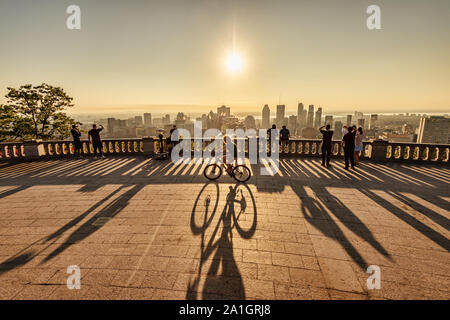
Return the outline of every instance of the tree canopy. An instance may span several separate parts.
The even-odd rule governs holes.
[[[70,134],[71,125],[77,122],[64,112],[68,108],[73,107],[72,99],[61,87],[55,87],[44,83],[35,87],[30,84],[20,86],[19,89],[8,87],[6,96],[8,102],[4,105],[0,105],[0,140],[35,139],[62,139],[67,138]]]

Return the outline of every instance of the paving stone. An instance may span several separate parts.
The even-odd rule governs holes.
[[[209,184],[191,164],[175,166],[169,162],[155,162],[147,173],[132,168],[149,159],[138,155],[119,168],[120,159],[106,159],[96,162],[84,160],[47,160],[22,163],[1,163],[0,170],[0,299],[302,299],[450,299],[450,232],[447,227],[450,216],[450,171],[443,167],[391,163],[383,165],[362,161],[358,173],[346,173],[338,166],[332,171],[321,167],[317,159],[281,159],[282,174],[264,178],[257,172],[245,186],[235,184],[233,180],[225,177],[216,184]],[[237,188],[238,200],[244,197],[246,202],[245,212],[236,220],[232,213],[225,210],[230,187]],[[367,283],[367,265],[378,265],[381,270],[381,290],[368,290]],[[66,285],[69,265],[78,265],[81,270],[81,290],[69,290]],[[106,220],[105,224],[93,226],[98,219]],[[235,202],[235,210],[242,208],[242,202]],[[210,220],[203,221],[207,207]],[[106,175],[93,175],[103,169]],[[204,202],[209,197],[211,204]]]

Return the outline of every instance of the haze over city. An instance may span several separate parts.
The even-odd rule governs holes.
[[[366,26],[366,8],[374,1],[259,1],[256,7],[253,1],[131,1],[77,1],[81,10],[81,30],[68,30],[65,23],[68,16],[66,9],[70,1],[44,1],[2,1],[0,5],[0,35],[6,42],[0,54],[1,80],[1,103],[5,102],[3,96],[8,86],[16,87],[26,83],[39,84],[44,82],[63,87],[74,99],[70,113],[175,113],[179,111],[204,113],[221,105],[231,106],[234,112],[259,112],[264,104],[285,104],[286,110],[295,113],[298,101],[322,107],[330,113],[345,113],[357,111],[372,113],[392,112],[447,113],[450,109],[450,43],[448,33],[450,26],[450,3],[446,1],[376,1],[381,8],[382,30],[368,30]]]

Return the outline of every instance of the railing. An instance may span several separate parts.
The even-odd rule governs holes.
[[[142,143],[142,139],[137,138],[135,139],[106,139],[102,141],[102,151],[104,154],[125,155],[143,153]],[[42,142],[44,150],[44,156],[49,157],[73,156],[75,151],[73,142],[60,140],[62,141],[46,141]],[[81,155],[88,155],[95,154],[92,145],[86,140],[82,140]]]
[[[0,158],[2,159],[21,158],[25,157],[23,142],[9,142],[7,143],[0,143]]]
[[[39,149],[39,158],[66,157],[74,156],[75,152],[74,144],[72,141],[62,140],[54,140],[52,141],[48,141],[5,143],[0,143],[0,159],[11,159],[28,158],[26,150],[30,146]],[[111,155],[120,155],[141,154],[143,151],[143,146],[142,139],[137,138],[135,139],[106,139],[102,141],[102,150],[104,154]],[[90,155],[94,154],[92,145],[86,140],[82,140],[82,145],[80,154],[85,155]]]
[[[448,162],[449,158],[449,145],[437,144],[422,144],[400,143],[389,143],[387,150],[386,158],[390,161],[401,161],[428,162]]]
[[[449,151],[450,145],[436,144],[398,143],[379,140],[363,141],[363,150],[361,154],[361,159],[368,159],[375,161],[430,163],[449,165]],[[0,160],[70,157],[74,155],[74,146],[72,141],[63,140],[51,141],[41,141],[36,141],[0,143]],[[114,139],[106,139],[102,141],[104,155],[124,155],[151,154],[160,149],[160,141],[154,138]],[[280,146],[280,157],[321,157],[321,139],[291,139],[284,146]],[[201,139],[191,139],[191,150],[203,150],[211,142]],[[343,157],[344,152],[340,141],[332,141],[332,157]],[[94,150],[87,140],[82,140],[81,155],[92,155]],[[249,140],[245,139],[245,151],[248,152],[249,146]],[[167,140],[162,140],[163,148],[167,148]]]
[[[280,145],[280,155],[285,156],[310,156],[314,157],[321,156],[322,152],[322,140],[318,139],[290,139],[288,143],[284,148]],[[344,150],[340,140],[334,140],[331,147],[333,157],[344,157]],[[363,150],[361,153],[361,158],[370,158],[370,152],[369,148],[371,144],[368,140],[363,143]]]

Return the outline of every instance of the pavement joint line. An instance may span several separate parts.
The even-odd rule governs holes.
[[[153,234],[153,235],[144,252],[141,256],[132,274],[128,280],[126,286],[128,287],[142,263],[150,248],[150,247],[153,243],[159,230],[169,211],[169,207],[167,206],[162,217],[161,218],[160,222],[157,227]]]

